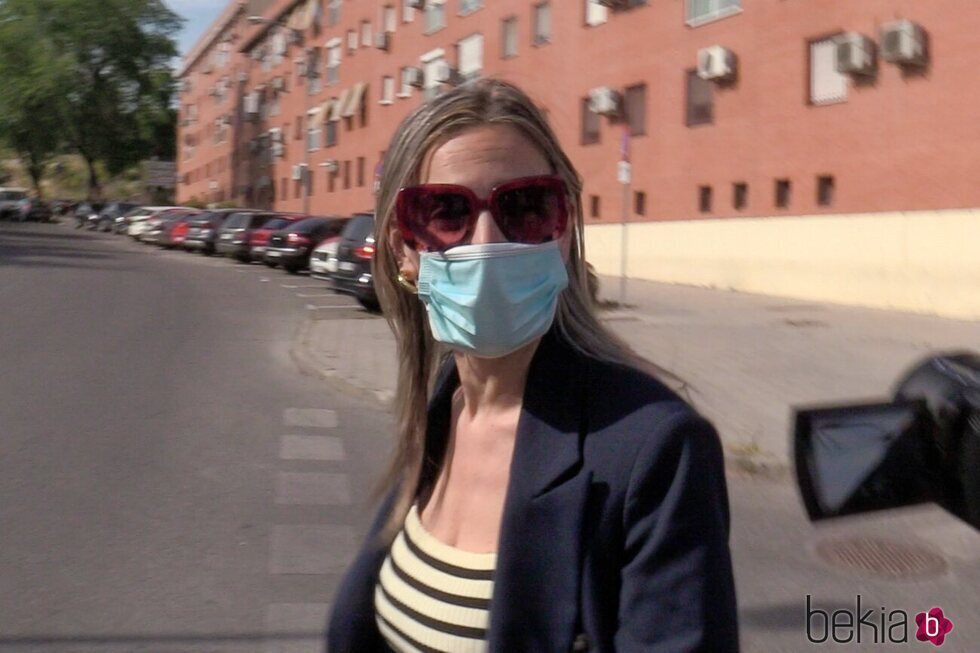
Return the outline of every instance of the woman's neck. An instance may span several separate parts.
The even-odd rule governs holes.
[[[540,342],[539,338],[511,354],[498,358],[481,358],[462,353],[455,353],[455,359],[460,381],[459,391],[463,402],[463,413],[471,419],[478,414],[510,409],[521,404],[531,361]]]

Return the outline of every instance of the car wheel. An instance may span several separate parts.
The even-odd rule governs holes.
[[[277,266],[277,264],[273,262],[269,261],[264,261],[265,265],[271,268],[276,268]]]
[[[380,313],[380,306],[376,298],[365,296],[358,294],[356,298],[359,304],[368,311],[374,313]]]
[[[288,273],[293,275],[298,274],[300,268],[293,265],[284,265],[284,270]]]

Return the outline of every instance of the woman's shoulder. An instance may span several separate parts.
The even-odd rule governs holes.
[[[629,365],[593,360],[590,364],[588,399],[588,436],[586,446],[609,463],[635,471],[638,466],[675,467],[683,452],[695,452],[699,455],[720,456],[721,446],[715,427],[688,401],[659,377],[654,366]]]

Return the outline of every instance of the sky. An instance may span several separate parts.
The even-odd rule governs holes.
[[[183,29],[178,38],[179,47],[182,57],[202,35],[231,0],[164,0],[165,4],[173,11],[185,19]]]

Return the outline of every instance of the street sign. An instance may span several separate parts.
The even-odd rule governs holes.
[[[617,180],[619,184],[627,185],[631,183],[631,164],[627,161],[621,161],[618,163],[617,174]]]
[[[167,161],[152,160],[144,162],[144,178],[146,187],[160,187],[168,189],[172,189],[176,188],[176,163],[173,161]]]

